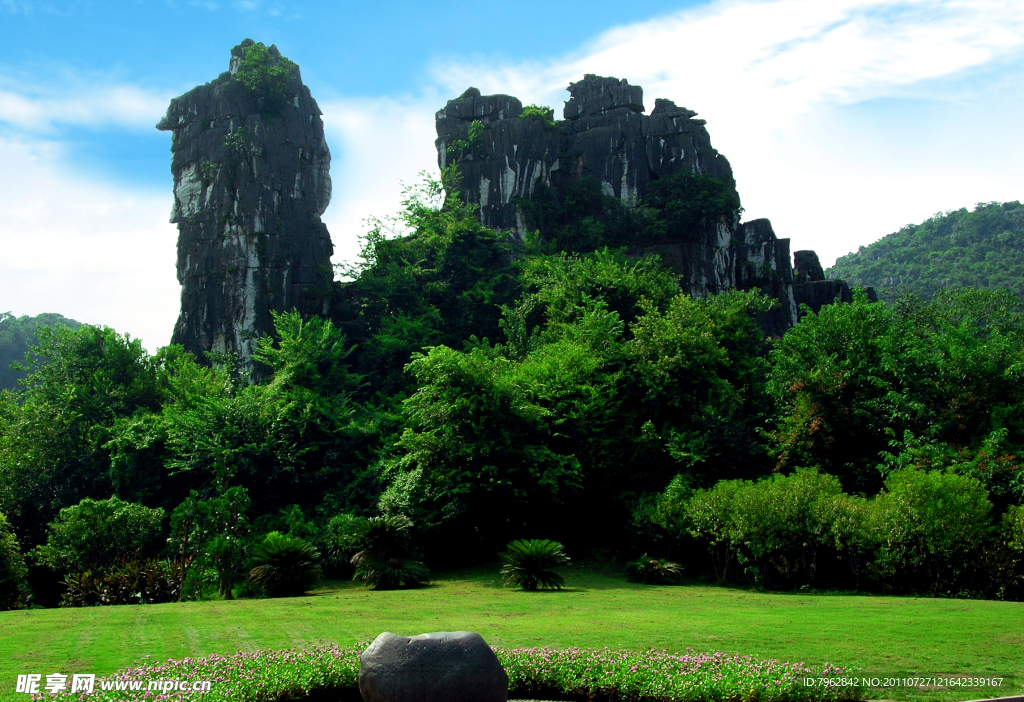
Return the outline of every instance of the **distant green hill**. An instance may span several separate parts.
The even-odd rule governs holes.
[[[856,252],[839,258],[834,266],[827,271],[827,277],[845,280],[853,287],[873,286],[883,298],[891,299],[903,291],[929,298],[939,289],[969,287],[1010,290],[1024,299],[1024,206],[1015,202],[979,204],[972,212],[966,208],[937,215],[918,225],[909,225]]]
[[[12,361],[22,361],[29,346],[36,344],[36,330],[38,326],[52,327],[62,325],[77,329],[81,323],[54,313],[45,313],[32,317],[26,316],[16,317],[8,312],[0,313],[0,389],[13,389],[17,387],[17,380],[25,376],[23,372],[10,368]]]

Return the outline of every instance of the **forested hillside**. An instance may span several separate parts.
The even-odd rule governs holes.
[[[211,368],[174,345],[150,355],[136,342],[103,327],[40,329],[28,388],[0,393],[0,606],[96,604],[299,593],[321,573],[353,574],[379,587],[412,586],[428,578],[427,569],[491,560],[513,539],[557,539],[571,552],[632,560],[646,552],[680,561],[665,572],[769,587],[840,587],[1010,598],[1024,596],[1024,365],[1024,318],[1011,294],[977,290],[891,305],[870,302],[865,294],[807,315],[780,340],[767,340],[755,319],[772,302],[754,290],[694,298],[681,292],[678,278],[655,257],[629,258],[621,251],[552,252],[536,241],[514,254],[504,233],[482,227],[476,213],[434,182],[411,194],[399,221],[413,233],[392,237],[382,225],[370,232],[363,263],[341,290],[347,313],[332,320],[290,313],[276,315],[276,334],[261,337],[254,359],[266,370],[255,382],[229,357],[215,357]]]
[[[827,277],[846,280],[851,286],[872,287],[885,299],[893,299],[902,292],[912,293],[928,299],[941,289],[975,288],[1010,291],[1019,296],[1024,295],[1024,206],[1014,201],[1005,203],[982,203],[970,212],[966,208],[937,215],[918,225],[910,225],[852,253],[842,257],[827,272]]]
[[[78,322],[55,313],[45,313],[32,317],[26,316],[16,317],[10,313],[0,313],[0,389],[15,389],[18,380],[24,377],[25,373],[11,368],[12,361],[23,361],[28,348],[36,343],[36,330],[38,326],[52,327],[56,325],[63,325],[74,329],[80,326]]]

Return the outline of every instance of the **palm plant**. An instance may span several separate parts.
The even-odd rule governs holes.
[[[374,589],[392,589],[418,587],[427,581],[430,573],[424,563],[418,559],[409,544],[412,523],[407,517],[400,515],[386,515],[368,519],[360,524],[356,533],[356,539],[363,548],[351,558],[351,562],[355,567],[354,580],[360,580]]]
[[[651,558],[647,554],[643,554],[640,558],[626,565],[626,579],[631,582],[636,582],[648,584],[671,584],[677,582],[683,573],[683,568],[679,564],[662,559]]]
[[[564,584],[564,577],[548,569],[568,564],[571,560],[565,555],[563,544],[549,539],[514,540],[506,546],[507,551],[499,556],[505,565],[500,569],[506,585],[533,591],[540,589],[561,589]]]
[[[271,597],[300,596],[313,586],[320,577],[321,571],[316,561],[320,556],[314,547],[302,540],[282,535],[277,532],[271,532],[255,550],[255,559],[256,565],[249,573],[250,580]]]

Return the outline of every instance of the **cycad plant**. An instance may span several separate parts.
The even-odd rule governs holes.
[[[679,564],[662,559],[652,558],[644,553],[640,558],[626,565],[626,579],[631,582],[650,584],[673,584],[683,575],[683,568]]]
[[[315,548],[303,540],[283,535],[277,532],[270,532],[255,550],[255,567],[250,570],[249,576],[251,581],[271,597],[301,596],[320,579],[321,571],[316,562],[319,556]]]
[[[514,540],[508,544],[506,552],[500,555],[504,565],[501,570],[506,585],[533,591],[540,589],[561,589],[564,584],[564,577],[549,569],[569,564],[570,560],[566,555],[562,543],[547,539]]]
[[[372,588],[380,590],[418,587],[428,581],[429,571],[423,562],[419,560],[409,544],[412,522],[406,517],[399,515],[386,515],[365,520],[358,528],[356,538],[363,548],[351,558],[351,562],[355,567],[354,580],[361,580]]]

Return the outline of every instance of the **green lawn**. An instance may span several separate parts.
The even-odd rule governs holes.
[[[1024,603],[870,596],[777,594],[703,586],[659,587],[630,584],[615,576],[584,568],[566,568],[567,591],[528,593],[502,588],[494,568],[439,576],[432,587],[414,591],[376,592],[342,583],[302,598],[0,612],[0,698],[24,698],[13,693],[17,673],[109,673],[147,655],[178,658],[265,648],[287,648],[334,642],[345,644],[368,640],[385,630],[405,635],[442,630],[476,630],[492,645],[683,650],[724,651],[819,664],[827,661],[881,674],[956,673],[1015,676],[1018,695],[1024,681]],[[968,689],[941,696],[947,700],[978,698]]]

